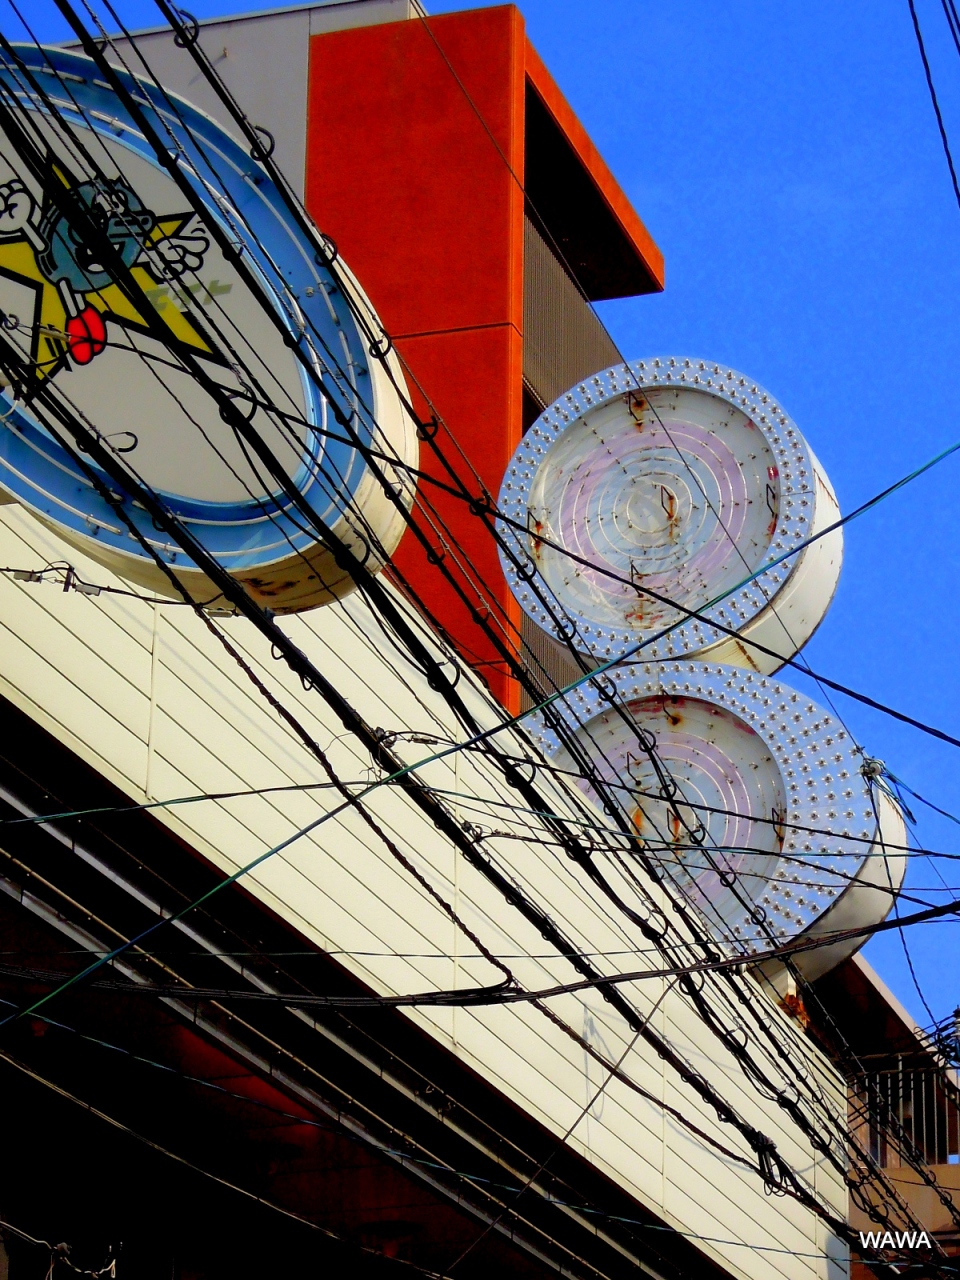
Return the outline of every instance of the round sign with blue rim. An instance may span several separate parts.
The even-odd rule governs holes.
[[[103,82],[93,61],[75,53],[24,46],[16,51],[23,64],[0,63],[0,75],[11,116],[0,120],[0,310],[10,370],[0,433],[0,485],[74,545],[132,580],[172,594],[172,586],[151,555],[154,551],[194,594],[210,588],[200,571],[136,503],[123,494],[123,521],[87,459],[79,460],[59,444],[47,410],[52,399],[94,431],[247,589],[278,612],[307,608],[344,594],[353,585],[317,533],[325,526],[376,570],[392,552],[404,528],[403,514],[385,491],[382,472],[409,506],[418,441],[399,397],[403,379],[394,357],[372,357],[368,334],[380,330],[369,303],[344,265],[332,261],[297,224],[268,175],[222,127],[178,97],[119,71],[120,80],[169,150],[192,191],[186,194],[164,168],[119,94]],[[279,486],[221,410],[225,397],[240,409],[316,516],[316,526],[291,506],[290,486]],[[80,206],[101,235],[94,243],[64,211]],[[239,254],[249,278],[220,247],[218,231]],[[387,459],[378,477],[366,463],[368,447]],[[104,236],[114,252],[102,263]]]

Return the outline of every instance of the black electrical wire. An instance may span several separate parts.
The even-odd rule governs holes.
[[[215,582],[219,581],[222,572],[213,562],[208,566],[206,562],[207,557],[200,549],[191,546],[192,540],[184,530],[176,530],[174,522],[167,517],[161,506],[155,502],[149,494],[141,493],[139,497],[146,507],[172,535],[185,542],[194,559],[212,574]],[[96,439],[89,436],[79,424],[71,423],[68,416],[64,415],[64,427],[76,433],[78,440],[84,443],[93,460],[99,464],[107,474],[116,476],[118,465],[115,461]],[[698,1092],[705,1093],[705,1100],[710,1101],[712,1090],[702,1082],[679,1061],[664,1045],[661,1054],[667,1053],[673,1060],[688,1083],[698,1088]],[[781,1169],[779,1163],[769,1167],[769,1161],[773,1158],[770,1152],[768,1140],[761,1141],[748,1126],[744,1136],[753,1140],[752,1145],[760,1144],[760,1150],[765,1153],[763,1160],[764,1167],[780,1169],[781,1176],[791,1178],[785,1168]],[[517,903],[515,893],[507,882],[502,887],[506,892],[507,899],[518,905],[529,915],[533,904]],[[552,941],[556,942],[558,936],[555,929],[539,916],[542,921],[541,929],[547,928]],[[228,597],[240,595],[233,583],[228,580],[222,584],[228,588],[225,593]],[[615,1001],[626,1015],[629,1022],[634,1020],[629,1006],[623,1006],[620,1001]],[[809,1194],[794,1180],[794,1189],[802,1196],[809,1198]],[[467,845],[469,860],[477,865],[474,849]],[[249,605],[250,611],[255,612],[254,606],[244,599],[236,601],[242,606]],[[729,1117],[729,1109],[724,1105],[719,1113]],[[346,726],[350,727],[351,716],[344,717]],[[375,739],[371,746],[378,750],[379,746]],[[265,621],[269,627],[269,620],[261,620],[261,630]],[[45,393],[45,399],[50,400],[49,394]],[[280,633],[281,639],[285,641],[285,637]],[[742,1129],[742,1123],[736,1127]],[[151,931],[158,926],[152,926]]]
[[[336,1133],[335,1125],[307,1116],[286,1111],[262,1099],[230,1090],[217,1082],[192,1075],[170,1065],[149,1058],[59,1021],[41,1017],[40,1021],[52,1029],[71,1034],[102,1049],[121,1054],[137,1063],[157,1070],[189,1084],[209,1089],[226,1097],[252,1107],[265,1110],[292,1123]],[[795,1251],[768,1246],[751,1246],[743,1242],[704,1237],[692,1232],[685,1232],[610,1213],[594,1206],[565,1201],[544,1190],[537,1192],[546,1203],[588,1214],[593,1218],[622,1223],[628,1226],[667,1231],[690,1239],[757,1249],[761,1251],[799,1256],[822,1257],[820,1254],[799,1254]],[[507,1192],[516,1193],[523,1189],[510,1184],[497,1182],[483,1175],[452,1168],[449,1164],[412,1155],[408,1150],[382,1148],[385,1154],[404,1164],[432,1168],[455,1176],[474,1185],[494,1185]],[[743,1158],[729,1149],[718,1148],[718,1152],[734,1163],[743,1164]],[[8,1225],[0,1221],[0,1227]]]
[[[75,1275],[87,1277],[91,1280],[103,1280],[103,1277],[114,1277],[116,1273],[116,1259],[109,1256],[113,1252],[112,1248],[108,1250],[108,1261],[100,1269],[90,1269],[78,1267],[71,1259],[72,1247],[63,1241],[55,1245],[45,1240],[35,1237],[4,1219],[0,1219],[0,1235],[7,1233],[22,1241],[45,1249],[48,1254],[47,1280],[51,1280],[56,1265],[65,1267]]]
[[[202,1000],[240,999],[256,1002],[288,1004],[292,1007],[372,1008],[423,1007],[473,1007],[536,1002],[593,989],[600,990],[628,983],[755,968],[770,962],[943,917],[960,915],[960,897],[950,902],[867,926],[859,926],[810,937],[801,936],[777,948],[693,964],[651,968],[597,976],[534,990],[521,989],[510,975],[494,986],[433,991],[391,996],[360,995],[346,996],[284,992],[265,992],[255,989],[204,988],[189,986],[143,987],[101,979],[87,988],[131,995],[176,996]],[[50,995],[74,986],[86,975],[54,973],[42,970],[14,970],[9,966],[0,966],[0,972],[12,977],[18,971],[29,981],[49,981],[60,985]],[[180,919],[184,911],[154,925],[123,946],[122,951],[137,946],[162,925]],[[90,968],[90,973],[114,962],[121,952],[115,949],[101,957]],[[47,1003],[46,997],[15,1016],[31,1016]],[[570,952],[567,958],[583,958],[583,952]],[[0,1021],[0,1027],[14,1019],[9,1017]],[[492,959],[485,951],[482,958]]]
[[[258,148],[256,133],[197,42],[195,31],[191,34],[178,11],[172,10],[165,0],[157,0],[158,6],[178,36],[180,42],[188,51],[220,98],[227,107],[236,122],[246,133],[252,148]],[[922,730],[933,734],[955,745],[960,745],[960,741],[913,718],[904,715],[810,670],[807,664],[788,659],[788,664],[805,671],[820,684],[824,685],[893,716]],[[289,190],[279,170],[267,157],[263,157],[263,163],[281,192],[288,208],[296,217],[303,230],[310,234],[312,226],[302,213],[299,203]],[[481,113],[460,80],[426,22],[426,27],[450,70],[495,146],[500,150]],[[851,514],[819,533],[818,537],[824,536],[856,516],[888,493],[894,491],[892,487]],[[697,618],[725,633],[743,640],[734,630],[704,617],[693,611],[686,611],[688,616]],[[644,588],[644,592],[660,602],[677,609],[682,607]],[[780,658],[774,651],[747,639],[745,642],[768,655]],[[575,555],[566,548],[550,543],[553,548],[585,564],[590,563]],[[636,583],[628,583],[617,575],[600,569],[609,576],[636,588]],[[507,523],[515,523],[505,520],[501,513],[496,512],[497,517]],[[514,179],[523,187],[517,175],[513,174]],[[575,275],[568,265],[567,269],[575,280]],[[257,151],[257,158],[261,158],[262,148]],[[500,153],[505,164],[510,168],[506,158]],[[456,494],[456,490],[447,486],[448,491]],[[131,40],[130,33],[125,31],[127,38]],[[462,497],[468,496],[461,492]]]
[[[645,586],[641,586],[606,568],[598,565],[538,533],[538,541],[606,577],[628,586],[687,617],[698,621],[781,663],[799,670],[820,684],[851,698],[952,745],[960,747],[960,739],[892,708],[827,677],[794,658],[787,657],[698,610],[690,609]],[[814,541],[840,528],[871,508],[922,472],[915,471],[808,539],[790,555],[804,549]],[[526,527],[498,512],[496,518],[519,531],[527,532]],[[960,448],[960,443],[935,458],[927,467],[941,461]],[[701,661],[709,663],[709,659],[699,659],[695,653],[681,660],[694,664]],[[681,659],[658,659],[664,663]],[[733,590],[743,586],[742,581]]]
[[[316,524],[315,514],[308,510],[304,510],[305,505],[298,494],[290,492],[290,486],[287,478],[279,474],[271,458],[266,455],[268,451],[258,446],[257,440],[251,437],[252,433],[243,430],[244,423],[242,415],[238,415],[232,405],[225,405],[223,396],[217,397],[215,388],[208,385],[206,389],[214,394],[214,398],[219,400],[222,414],[254,450],[260,460],[270,472],[274,480],[278,482],[308,521]],[[159,157],[162,150],[139,109],[129,94],[124,95],[122,84],[117,78],[115,74],[104,70],[104,74],[111,74],[116,82],[114,87],[125,100],[125,104],[139,122],[146,129]],[[354,576],[361,586],[369,592],[372,588],[372,579],[367,575],[363,578],[360,573],[355,573]],[[193,191],[182,177],[179,184],[186,195],[191,196]],[[133,281],[134,296],[130,299],[135,305],[140,304],[142,310],[142,301],[134,295],[140,290]],[[87,38],[88,51],[99,57],[99,52],[91,41]],[[431,673],[434,679],[439,679],[436,667],[434,663],[431,668]],[[198,377],[198,371],[195,360],[189,370]],[[263,306],[264,300],[259,297],[255,288],[254,293]],[[379,604],[381,612],[385,611],[382,599]],[[131,283],[128,279],[125,283],[129,292]],[[167,160],[168,170],[176,167],[170,165]],[[227,250],[229,246],[224,248],[227,256],[231,256]],[[232,258],[237,258],[236,252],[233,250]],[[77,23],[78,33],[83,29]],[[70,6],[62,6],[64,12]],[[273,314],[267,302],[266,307]],[[357,564],[357,570],[363,567]],[[396,618],[392,621],[396,627]],[[410,641],[409,634],[407,640],[408,645]],[[103,63],[102,56],[98,60]],[[165,157],[161,157],[162,162]]]
[[[101,466],[104,465],[104,461],[100,460],[99,461],[101,462]]]
[[[161,800],[55,811],[48,813],[0,819],[0,828],[23,825],[39,825],[94,816],[119,816],[201,802],[220,802],[231,799],[265,796],[270,794],[329,790],[336,785],[330,781],[286,784],[221,792],[204,792]],[[745,819],[762,824],[778,826],[807,834],[831,837],[837,833],[822,828],[745,813],[692,801],[684,801],[685,806],[709,813]],[[887,842],[884,848],[904,856],[960,860],[960,854]],[[505,809],[534,818],[541,813],[520,805],[489,799],[475,802],[485,811],[491,807]],[[461,793],[434,786],[436,793],[456,800],[459,807],[463,808],[476,798],[470,793]],[[599,834],[609,835],[612,828],[596,820],[576,820],[576,825]],[[770,851],[764,848],[737,845],[720,847],[720,851],[765,854]],[[864,837],[845,833],[843,838],[859,844],[875,845],[877,836]],[[779,856],[800,866],[806,865],[808,858],[801,854],[791,855],[781,852]],[[503,838],[524,838],[522,834],[499,831],[488,833]],[[553,769],[559,775],[574,776],[570,770]],[[346,784],[362,788],[366,779]],[[544,837],[537,837],[546,844],[559,844]],[[625,784],[616,784],[624,790],[632,790]],[[846,878],[847,873],[838,870],[837,875]],[[652,799],[657,798],[653,793],[645,793]],[[575,821],[566,816],[567,823]],[[652,849],[655,842],[648,841]]]
[[[93,163],[92,158],[88,152],[84,151],[84,155],[88,161],[92,164]],[[228,395],[226,396],[233,396],[231,395],[234,394],[227,389],[223,388],[223,393]],[[34,82],[33,80],[33,87],[36,91],[38,87],[35,80]],[[72,92],[70,92],[69,87],[67,87],[67,91],[69,96],[72,97]],[[63,77],[58,76],[59,81],[63,81]],[[234,352],[233,353],[234,358],[236,358],[237,354],[238,353]],[[188,412],[187,414],[187,418],[191,417]],[[27,71],[27,75],[29,78],[29,74]],[[184,408],[184,412],[186,412],[186,408]],[[208,439],[206,443],[210,443]],[[10,52],[14,52],[11,49]],[[76,134],[74,134],[74,137],[76,137]],[[329,400],[329,395],[328,397],[328,402]],[[293,549],[296,550],[296,548]],[[194,424],[197,425],[199,424]],[[299,443],[301,442],[296,442]]]
[[[198,1174],[241,1196],[345,1246],[381,1259],[383,1255],[381,1251],[347,1239],[309,1219],[269,1200],[262,1196],[194,1163],[187,1158],[141,1133],[50,1080],[42,1076],[27,1065],[6,1052],[0,1050],[0,1059],[13,1069],[67,1101],[74,1104],[99,1120],[191,1172]],[[434,1280],[449,1280],[442,1274],[403,1259],[391,1259],[397,1264]],[[82,1272],[83,1275],[104,1275],[110,1272]]]
[[[484,123],[483,120],[482,116],[480,116],[481,122],[482,123]],[[431,36],[433,35],[432,31],[430,32]],[[451,70],[453,70],[452,67]],[[464,92],[466,92],[465,89]],[[467,95],[468,97],[470,96],[468,95]],[[442,54],[442,49],[441,52]],[[478,114],[479,116],[479,113]]]
[[[186,1083],[210,1089],[230,1099],[271,1113],[294,1124],[334,1132],[334,1126],[304,1115],[286,1111],[264,1100],[230,1090],[214,1081],[191,1075],[168,1065],[132,1052],[103,1039],[80,1031],[61,1022],[40,1018],[44,1024],[56,1030],[70,1033],[87,1042],[110,1051],[120,1053],[138,1063],[171,1075]],[[662,1230],[693,1240],[797,1257],[822,1258],[821,1253],[804,1253],[788,1249],[704,1236],[691,1232],[612,1214],[586,1204],[566,1202],[546,1192],[542,1198],[547,1202],[589,1214],[594,1217],[648,1230]],[[494,1183],[490,1178],[473,1172],[452,1169],[449,1165],[413,1156],[408,1152],[397,1149],[385,1152],[401,1162],[432,1168],[445,1173],[452,1173],[470,1184],[490,1184],[515,1194],[520,1188],[508,1183]],[[35,1239],[6,1221],[0,1220],[0,1232],[6,1230],[29,1242],[48,1247],[47,1242]]]
[[[196,50],[192,47],[196,45],[196,33],[192,33],[192,36],[184,36],[183,33],[180,33],[180,38],[187,41],[187,43],[193,50],[193,54],[195,54],[195,58],[197,58],[197,54]],[[262,149],[259,147],[259,143],[253,137],[252,144],[252,154],[256,156],[256,157],[260,157]],[[216,77],[214,72],[214,78],[211,78],[211,76],[207,76],[211,81],[214,85],[214,87],[218,87],[218,83],[214,82],[220,79]],[[239,120],[241,120],[242,113],[239,113],[238,109],[233,111],[234,116]],[[137,56],[140,56],[142,62],[146,69],[149,70],[148,66],[145,59],[143,59],[142,52]],[[580,658],[581,667],[586,669],[586,664]],[[128,32],[126,32],[124,27],[124,35],[130,38]],[[114,14],[114,17],[117,17],[113,9],[110,9],[110,12]],[[110,8],[109,4],[107,8]],[[87,8],[91,8],[88,5]],[[220,94],[223,96],[223,93]]]

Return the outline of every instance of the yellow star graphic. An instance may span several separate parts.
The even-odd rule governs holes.
[[[66,365],[69,354],[69,340],[66,331],[68,314],[59,290],[44,274],[39,265],[35,248],[29,237],[25,235],[0,241],[0,276],[28,285],[37,293],[34,314],[31,319],[32,335],[30,357],[33,385],[52,377]],[[157,277],[145,266],[133,265],[130,273],[164,324],[171,348],[185,347],[221,363],[201,331],[176,302],[186,303],[185,295],[196,295],[198,285],[182,291]],[[151,328],[120,286],[114,283],[106,287],[81,295],[87,304],[99,311],[105,321],[112,321],[130,330],[149,333]],[[151,246],[178,234],[193,217],[193,213],[158,217],[145,243]],[[210,292],[225,292],[229,286],[217,288],[215,282]],[[23,390],[27,399],[30,391],[29,386]]]

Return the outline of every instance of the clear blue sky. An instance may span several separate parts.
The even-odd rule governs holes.
[[[766,386],[790,411],[824,464],[847,511],[960,438],[959,370],[960,223],[905,0],[676,0],[660,5],[643,0],[521,0],[531,38],[666,255],[668,288],[661,296],[602,304],[600,312],[626,357],[687,353],[730,363]],[[805,652],[815,669],[960,737],[960,601],[957,593],[960,457],[949,461],[848,528],[845,567],[833,608]],[[960,752],[841,697],[837,703],[855,736],[916,791],[960,816]],[[960,1004],[960,923],[936,923],[909,930],[907,941],[922,989],[938,1018]],[[960,161],[960,66],[937,0],[917,0],[950,132]],[[929,1021],[911,980],[899,936],[895,931],[870,942],[865,953],[919,1022]],[[960,882],[960,862],[913,859],[907,883],[939,902]],[[960,827],[915,805],[921,845],[960,855]],[[157,24],[157,10],[146,0],[118,4],[129,26]],[[45,0],[27,2],[46,39],[66,38]],[[244,7],[228,0],[194,0],[186,6],[202,18]],[[430,12],[476,5],[433,3]]]

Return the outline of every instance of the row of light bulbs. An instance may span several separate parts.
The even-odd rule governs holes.
[[[903,819],[891,796],[863,773],[859,750],[836,715],[771,676],[809,640],[829,608],[839,578],[843,545],[836,497],[822,468],[793,421],[767,391],[734,370],[692,359],[657,358],[610,367],[565,392],[532,426],[507,467],[500,496],[501,533],[514,555],[502,555],[503,570],[520,605],[558,644],[567,637],[616,689],[617,709],[593,681],[578,685],[559,704],[579,745],[607,783],[621,789],[638,832],[718,938],[736,947],[763,950],[803,935],[820,936],[876,922],[888,914],[905,872]],[[807,977],[817,977],[857,948],[854,940],[801,953],[797,962]],[[676,797],[662,797],[660,779],[637,745],[639,729],[654,734],[658,756],[677,785]],[[534,726],[545,752],[575,771],[574,760],[542,717]],[[652,604],[645,587],[679,607]],[[740,633],[734,638],[709,625],[710,618]],[[516,570],[518,562],[536,569],[533,582]],[[789,550],[793,558],[764,568]]]

